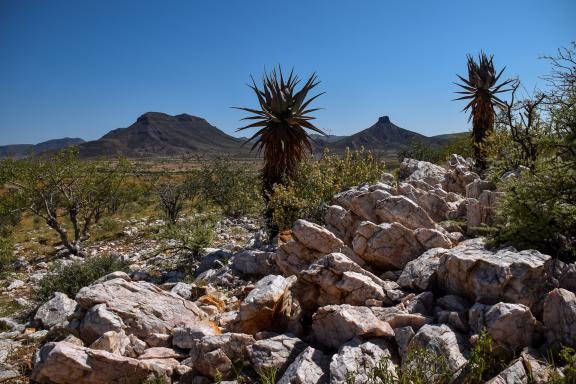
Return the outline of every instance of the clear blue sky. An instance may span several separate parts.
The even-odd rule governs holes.
[[[576,0],[461,1],[305,0],[284,1],[270,0],[189,1],[103,0],[0,0],[0,144],[31,143],[64,136],[96,139],[111,129],[128,126],[145,111],[158,111],[172,114],[187,113],[203,117],[228,133],[234,133],[243,114],[229,106],[255,106],[254,96],[246,86],[250,73],[259,76],[265,66],[269,68],[279,63],[305,76],[316,71],[327,94],[319,99],[318,126],[334,134],[349,134],[370,126],[382,115],[389,115],[397,125],[429,135],[460,131],[468,128],[466,116],[460,112],[463,103],[452,102],[456,73],[465,74],[465,55],[483,49],[495,54],[496,67],[508,66],[507,75],[520,76],[529,89],[543,82],[537,78],[548,71],[548,64],[537,57],[550,53],[576,39]]]

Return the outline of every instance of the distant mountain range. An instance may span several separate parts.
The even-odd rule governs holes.
[[[43,142],[36,144],[20,144],[0,146],[0,159],[8,157],[18,159],[26,157],[32,154],[33,155],[41,154],[46,152],[59,150],[84,143],[85,141],[79,138],[64,138],[60,139],[56,139]]]
[[[133,158],[151,157],[168,157],[189,154],[203,154],[207,155],[224,154],[231,154],[236,155],[249,153],[249,147],[242,147],[243,140],[231,136],[208,123],[205,119],[185,114],[173,116],[157,112],[148,112],[139,117],[136,122],[126,128],[121,128],[110,131],[100,139],[79,145],[79,155],[84,158],[95,158],[122,155]]]
[[[122,155],[133,158],[168,157],[187,155],[211,155],[226,154],[245,157],[250,155],[250,145],[243,145],[246,139],[231,136],[212,125],[202,118],[185,114],[173,116],[157,112],[148,112],[139,117],[136,122],[126,128],[120,128],[112,130],[98,140],[85,142],[81,139],[65,139],[53,140],[35,145],[13,145],[0,147],[0,158],[11,156],[18,158],[28,155],[31,149],[34,154],[56,150],[77,144],[81,158],[98,158]],[[399,127],[391,122],[388,116],[382,116],[374,125],[351,136],[333,136],[311,135],[314,148],[317,152],[328,146],[332,152],[341,153],[347,148],[357,149],[361,147],[382,154],[393,154],[408,147],[414,141],[418,141],[437,149],[464,133],[451,134],[428,137],[412,131]]]

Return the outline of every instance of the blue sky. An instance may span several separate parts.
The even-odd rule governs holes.
[[[465,74],[465,55],[483,49],[494,54],[497,68],[507,65],[507,75],[520,77],[528,89],[544,84],[538,77],[550,70],[546,61],[537,59],[576,39],[576,0],[473,1],[295,0],[290,2],[269,0],[151,1],[104,0],[90,1],[0,0],[0,144],[31,143],[64,136],[96,139],[111,129],[128,126],[145,111],[158,111],[171,114],[188,113],[202,117],[232,135],[243,114],[230,106],[255,106],[255,100],[246,84],[251,73],[259,77],[264,68],[280,64],[306,76],[315,70],[322,81],[320,90],[328,92],[316,104],[327,109],[318,112],[317,125],[334,134],[349,134],[370,126],[382,115],[389,115],[397,125],[428,135],[461,131],[468,128],[466,115],[460,112],[463,103],[451,101],[454,97],[456,73]]]

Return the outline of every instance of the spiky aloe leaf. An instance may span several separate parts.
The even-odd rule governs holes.
[[[255,92],[260,109],[240,107],[234,107],[254,115],[243,118],[254,122],[238,129],[240,131],[251,128],[261,127],[247,142],[255,141],[252,146],[252,150],[256,149],[258,153],[263,152],[265,164],[263,169],[264,187],[269,192],[274,184],[282,181],[283,177],[292,175],[297,165],[305,156],[307,152],[312,150],[307,129],[321,134],[326,134],[309,121],[316,119],[309,114],[322,108],[313,108],[307,109],[311,102],[323,94],[323,92],[308,98],[309,92],[320,83],[316,74],[312,74],[299,90],[295,89],[300,83],[300,78],[291,71],[287,79],[279,65],[278,70],[274,69],[270,72],[265,72],[262,78],[262,89],[257,86],[255,80],[251,77],[252,83],[249,87]]]

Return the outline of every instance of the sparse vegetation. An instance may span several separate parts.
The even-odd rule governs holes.
[[[572,49],[560,50],[562,55],[553,62],[554,86],[546,97],[547,112],[541,117],[530,117],[534,105],[541,106],[540,98],[527,104],[529,112],[520,123],[522,128],[508,128],[512,130],[517,129],[520,133],[504,132],[513,138],[509,142],[520,160],[525,159],[530,170],[522,173],[519,177],[512,178],[502,183],[501,187],[506,193],[499,202],[498,212],[504,223],[492,238],[495,243],[510,243],[522,249],[535,248],[545,253],[567,260],[576,260],[576,107],[576,83],[573,75],[576,70],[573,44]],[[513,169],[497,168],[496,175]],[[523,134],[521,140],[512,137],[519,134]],[[504,156],[511,158],[510,152]],[[517,164],[505,164],[509,167]]]
[[[91,226],[97,222],[119,188],[128,165],[123,161],[106,164],[79,160],[74,150],[64,150],[50,157],[33,157],[17,161],[9,159],[0,163],[0,182],[7,186],[7,192],[2,195],[2,205],[15,212],[27,212],[40,218],[59,235],[60,240],[70,253],[77,255],[83,255],[81,242],[89,238]]]
[[[284,184],[276,184],[270,197],[269,207],[274,225],[281,229],[290,229],[294,221],[300,218],[304,218],[317,222],[323,222],[324,210],[325,206],[335,194],[353,186],[365,183],[372,183],[378,181],[385,170],[385,163],[375,158],[371,152],[362,149],[355,151],[347,150],[343,156],[333,155],[326,150],[320,160],[312,159],[300,163],[293,177],[286,180]]]
[[[475,344],[471,351],[469,361],[464,371],[467,383],[474,384],[480,384],[489,380],[506,368],[508,361],[506,352],[495,347],[491,336],[484,330],[479,335]]]
[[[261,180],[258,176],[256,171],[253,167],[234,160],[228,157],[219,157],[203,162],[197,174],[192,176],[187,179],[189,189],[199,189],[202,197],[207,201],[213,204],[221,211],[223,215],[231,217],[239,217],[243,215],[261,213],[263,206],[263,200],[261,190]]]
[[[442,160],[442,152],[431,147],[430,145],[418,140],[413,140],[408,148],[399,152],[398,157],[398,161],[402,162],[404,158],[408,158],[435,163],[436,163]]]
[[[192,192],[186,183],[174,177],[170,178],[165,177],[155,180],[152,185],[152,188],[158,201],[159,207],[167,221],[172,224],[176,224],[184,209],[187,201],[191,196]]]
[[[75,261],[67,264],[57,261],[40,282],[40,288],[36,294],[37,301],[46,301],[56,292],[61,292],[73,298],[81,288],[89,285],[99,278],[116,271],[120,271],[129,272],[128,263],[120,260],[117,256],[94,256],[82,261]]]
[[[186,220],[181,221],[176,224],[167,226],[161,231],[160,236],[162,239],[169,240],[174,244],[162,249],[162,251],[170,250],[181,256],[183,262],[187,265],[198,261],[204,254],[204,249],[212,244],[215,237],[215,228],[216,218],[209,215],[198,214]]]

